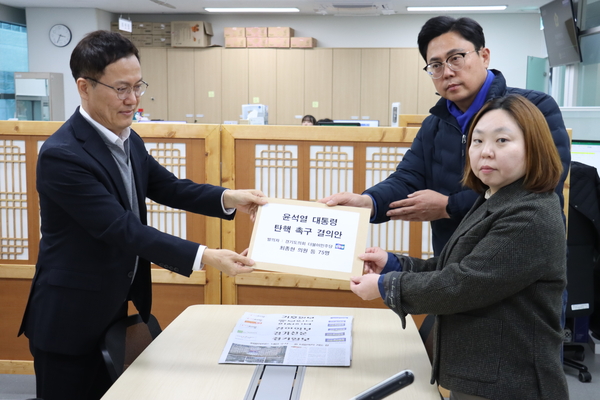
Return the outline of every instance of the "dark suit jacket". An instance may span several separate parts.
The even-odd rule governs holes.
[[[130,137],[131,160],[139,203],[139,220],[132,211],[118,167],[106,145],[98,133],[77,110],[41,147],[37,165],[37,189],[39,194],[41,214],[41,237],[38,260],[29,299],[19,334],[24,332],[34,346],[42,350],[65,354],[84,354],[94,350],[105,330],[117,315],[129,296],[142,316],[147,320],[151,307],[150,261],[185,276],[190,276],[199,244],[164,233],[146,225],[145,197],[170,207],[211,216],[232,219],[233,215],[224,215],[221,204],[222,188],[178,178],[158,163],[146,150],[142,140],[132,129]],[[137,271],[132,283],[136,255],[140,257]]]
[[[438,257],[427,260],[399,256],[404,271],[385,274],[386,304],[404,319],[407,314],[435,314],[433,376],[444,388],[491,399],[548,400],[564,400],[569,396],[560,357],[563,335],[560,319],[562,310],[562,296],[566,283],[566,251],[565,230],[558,196],[554,193],[535,194],[522,189],[520,180],[501,189],[487,200],[481,195],[463,220]]]

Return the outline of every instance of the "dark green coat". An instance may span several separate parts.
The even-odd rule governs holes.
[[[482,196],[478,198],[438,257],[425,260],[398,255],[404,271],[388,273],[385,277],[386,304],[404,320],[406,314],[436,314],[432,378],[445,388],[494,400],[568,400],[568,391],[560,357],[563,335],[560,320],[562,308],[562,294],[566,285],[566,249],[565,230],[558,196],[554,193],[536,194],[523,190],[520,180],[501,189],[487,200]]]

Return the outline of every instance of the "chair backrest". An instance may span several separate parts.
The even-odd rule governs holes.
[[[433,360],[433,328],[435,321],[435,315],[430,314],[425,317],[419,329],[419,333],[423,342],[429,358],[430,362],[434,361]]]
[[[141,353],[162,331],[158,322],[155,317],[151,314],[147,324],[143,322],[142,317],[138,314],[134,314],[119,320],[109,327],[103,339],[101,346],[102,355],[113,383]]]
[[[568,301],[566,313],[566,317],[581,317],[591,315],[594,311],[595,296],[599,295],[594,287],[594,271],[598,266],[598,256],[600,249],[600,180],[595,168],[578,162],[572,162],[571,173],[567,245],[568,249],[567,266],[567,283]]]

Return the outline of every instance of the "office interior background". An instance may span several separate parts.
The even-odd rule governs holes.
[[[93,1],[54,0],[50,8],[44,0],[4,0],[0,5],[0,49],[4,56],[0,60],[0,119],[14,118],[14,103],[11,98],[14,71],[55,72],[64,74],[64,116],[69,116],[80,102],[67,62],[73,47],[87,32],[98,29],[110,29],[110,23],[121,17],[137,22],[206,21],[212,24],[214,34],[211,44],[224,46],[224,27],[275,26],[289,26],[295,30],[295,36],[316,37],[318,47],[333,48],[416,48],[416,37],[421,26],[430,17],[439,13],[432,12],[410,13],[406,11],[407,2],[403,0],[374,2],[370,1],[347,0],[338,2],[301,0],[252,2],[252,6],[298,6],[302,12],[295,14],[213,14],[205,12],[202,7],[224,5],[230,7],[249,4],[243,1],[172,1],[173,9],[149,0],[105,1],[100,7]],[[600,134],[594,134],[593,127],[599,124],[600,87],[600,21],[600,0],[572,0],[578,19],[583,62],[552,68],[548,68],[546,47],[539,8],[550,0],[531,0],[526,1],[503,1],[509,7],[504,11],[469,13],[450,13],[455,16],[470,16],[480,22],[486,35],[486,46],[491,49],[491,67],[502,71],[510,86],[544,89],[554,97],[563,109],[567,126],[573,128],[573,139],[597,139]],[[62,48],[52,45],[48,37],[49,28],[58,23],[66,24],[72,32],[73,37],[70,44]],[[335,4],[357,6],[374,6],[367,16],[339,16],[348,13],[347,9],[336,8]],[[496,5],[494,1],[472,1],[460,1],[460,5]],[[448,5],[448,2],[430,1],[431,5]]]
[[[14,72],[51,72],[64,74],[64,114],[67,119],[79,104],[79,97],[69,69],[69,58],[74,47],[85,34],[96,29],[110,29],[110,25],[121,17],[137,22],[206,21],[212,24],[214,34],[211,44],[224,46],[224,27],[277,26],[291,26],[298,37],[315,37],[320,48],[417,48],[417,34],[425,21],[435,15],[448,14],[456,17],[467,16],[475,19],[483,26],[487,45],[491,50],[491,68],[501,70],[510,86],[541,89],[553,95],[563,110],[566,126],[572,128],[574,140],[600,140],[600,0],[574,0],[581,35],[582,62],[550,68],[547,61],[548,53],[542,28],[539,8],[551,0],[514,0],[497,2],[487,0],[451,1],[429,1],[429,5],[510,4],[506,11],[469,13],[430,12],[406,13],[407,1],[313,1],[307,0],[253,1],[251,5],[301,6],[303,12],[297,15],[281,14],[208,14],[203,9],[204,5],[234,6],[248,1],[213,1],[167,0],[177,8],[172,9],[148,0],[105,0],[101,2],[90,0],[53,0],[50,8],[48,0],[0,0],[0,120],[14,118]],[[331,12],[324,14],[328,4],[345,4],[358,5],[389,5],[394,12],[388,15],[378,12],[370,16],[339,16]],[[50,42],[48,34],[51,27],[58,23],[67,25],[74,36],[66,47],[56,47]],[[544,77],[533,82],[532,76]],[[330,117],[316,113],[318,118]]]

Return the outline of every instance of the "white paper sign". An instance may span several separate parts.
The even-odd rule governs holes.
[[[127,19],[121,18],[119,18],[119,30],[131,33],[132,31],[132,21]]]
[[[284,272],[338,279],[347,279],[351,276],[361,275],[363,262],[357,256],[365,251],[370,210],[361,208],[336,206],[330,207],[320,203],[302,201],[275,199],[268,199],[269,203],[259,209],[253,231],[250,247],[249,255],[256,263],[256,268]]]

